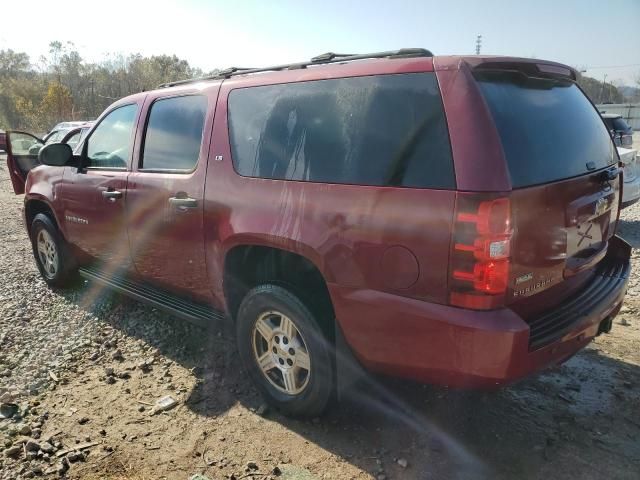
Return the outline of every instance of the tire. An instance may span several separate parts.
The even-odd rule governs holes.
[[[41,275],[47,284],[53,287],[62,287],[69,286],[75,278],[76,269],[76,265],[74,260],[65,241],[57,228],[50,218],[45,214],[40,213],[36,215],[31,225],[31,240],[35,260]]]
[[[334,353],[315,316],[300,299],[288,290],[279,286],[267,284],[251,289],[244,298],[239,308],[236,321],[236,331],[239,353],[244,366],[269,404],[286,415],[298,417],[313,417],[322,414],[330,404],[334,391]]]

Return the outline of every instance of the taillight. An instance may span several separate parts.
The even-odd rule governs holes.
[[[496,195],[459,193],[457,197],[455,219],[454,235],[450,260],[450,303],[457,306],[475,309],[492,309],[503,305],[508,284],[512,230],[510,202],[508,198]]]

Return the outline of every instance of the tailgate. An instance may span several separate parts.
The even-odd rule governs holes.
[[[515,229],[512,246],[511,285],[507,301],[513,301],[534,295],[595,266],[606,254],[609,240],[613,236],[618,215],[620,188],[620,180],[617,167],[576,178],[539,186],[513,191],[512,196],[513,218]],[[575,282],[577,289],[582,282]],[[609,180],[609,174],[615,178]]]
[[[529,303],[533,309],[547,309],[556,305],[586,282],[595,270],[595,266],[606,256],[609,239],[614,235],[619,211],[622,176],[613,142],[597,110],[571,78],[564,76],[546,76],[541,72],[511,64],[506,69],[491,66],[474,74],[494,120],[501,142],[512,187],[511,197],[513,230],[509,279],[506,303],[516,304]],[[554,287],[552,294],[531,298]]]

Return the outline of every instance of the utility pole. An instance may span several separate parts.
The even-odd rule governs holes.
[[[604,90],[606,83],[607,74],[604,74],[603,80],[601,88],[600,97],[600,102],[598,103],[603,103],[604,91]]]
[[[481,49],[482,39],[482,35],[477,35],[476,42],[476,55],[480,55]]]

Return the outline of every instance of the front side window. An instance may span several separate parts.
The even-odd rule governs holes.
[[[154,102],[151,108],[147,124],[141,163],[141,170],[171,170],[190,171],[194,169],[198,160],[201,146],[203,129],[207,108],[207,97],[198,95],[162,99]]]
[[[232,91],[229,97],[229,124],[234,168],[240,175],[263,178],[367,185],[449,189],[455,187],[451,150],[439,89],[433,72],[347,78],[245,88]]]
[[[104,118],[96,128],[91,136],[87,141],[87,155],[88,167],[102,168],[126,168],[131,149],[132,135],[137,109],[137,105],[133,104],[120,107],[112,111]]]

